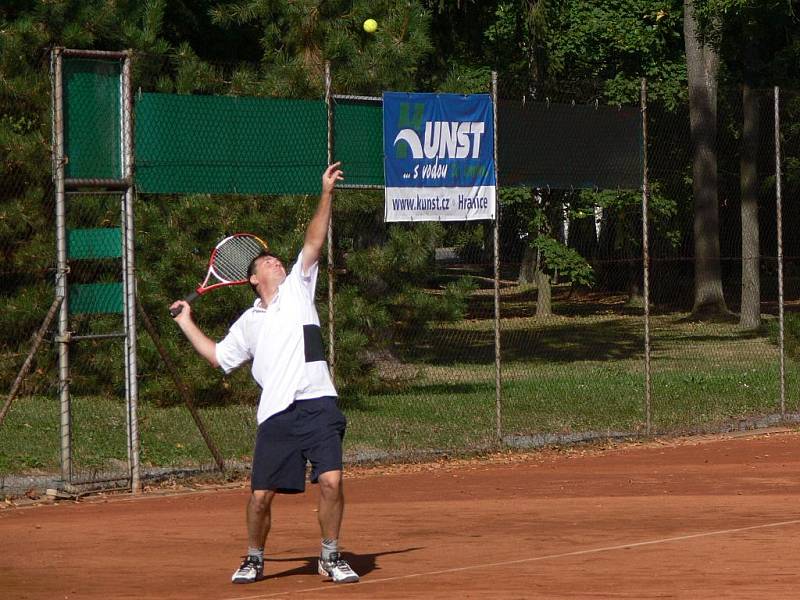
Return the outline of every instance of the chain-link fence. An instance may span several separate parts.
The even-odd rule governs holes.
[[[333,157],[343,160],[346,180],[334,199],[331,252],[325,254],[317,288],[318,308],[332,368],[348,422],[347,461],[396,460],[588,439],[598,436],[713,431],[775,423],[797,411],[796,324],[790,311],[797,302],[798,252],[792,208],[797,189],[799,96],[782,92],[780,104],[783,162],[783,262],[779,261],[773,90],[744,93],[739,89],[720,91],[717,120],[715,217],[693,200],[714,187],[693,151],[687,102],[648,101],[643,131],[641,100],[610,106],[594,86],[560,86],[521,93],[502,84],[498,94],[499,223],[487,221],[456,223],[384,223],[379,99],[334,95],[331,104],[333,135],[328,136],[328,109],[324,101],[162,95],[137,84],[137,193],[134,213],[138,322],[138,421],[144,477],[185,469],[246,468],[252,448],[258,392],[246,367],[225,377],[198,358],[170,318],[167,305],[194,289],[205,274],[209,251],[225,234],[254,232],[292,263],[314,210],[328,140]],[[2,122],[7,155],[3,162],[2,278],[1,389],[10,391],[53,301],[56,238],[47,123]],[[125,482],[130,475],[121,309],[81,312],[72,306],[70,355],[72,475],[80,482]],[[62,445],[55,331],[52,322],[0,424],[0,489],[9,494],[58,479]],[[68,275],[72,284],[114,284],[120,280],[121,256],[101,249],[120,246],[122,191],[82,188],[67,193],[67,227],[73,243]],[[252,302],[252,291],[245,286],[214,291],[193,304],[194,319],[211,338],[221,339],[233,319]],[[648,246],[643,245],[641,178],[644,143],[648,167]],[[781,338],[785,346],[785,397],[781,397]],[[645,250],[650,266],[647,289],[643,270]],[[780,306],[786,307],[785,328],[779,328]],[[277,134],[264,123],[280,123]]]
[[[651,221],[652,240],[650,245],[653,316],[653,418],[657,430],[713,429],[720,423],[748,425],[772,423],[781,412],[780,361],[778,338],[778,272],[773,91],[732,89],[720,91],[718,104],[716,157],[693,156],[686,108],[671,110],[657,104],[651,108],[653,203],[674,202],[673,211]],[[713,203],[703,204],[701,186],[718,189]],[[796,410],[796,399],[784,410]]]

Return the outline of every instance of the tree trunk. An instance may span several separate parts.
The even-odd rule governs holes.
[[[719,66],[719,56],[715,47],[700,40],[694,7],[694,0],[684,0],[684,33],[686,54],[691,134],[693,147],[693,174],[692,181],[694,200],[695,289],[693,311],[694,315],[717,314],[727,314],[722,286],[720,258],[716,139],[717,131],[717,81]]]
[[[536,270],[534,277],[537,289],[536,312],[536,316],[552,316],[551,289],[551,283],[549,275],[541,270]]]
[[[535,268],[533,276],[537,291],[536,308],[536,316],[552,316],[552,305],[551,301],[552,289],[550,276],[542,269],[543,263],[540,252],[536,249],[535,254]],[[549,188],[543,195],[537,195],[534,190],[533,199],[543,210],[546,216],[545,222],[540,225],[537,235],[549,235],[553,228],[552,224],[554,220],[553,197],[552,191]],[[558,203],[559,207],[560,213],[560,203]]]
[[[523,258],[520,267],[518,278],[518,284],[527,284],[534,283],[536,267],[536,250],[528,245],[525,249]]]
[[[627,291],[628,296],[626,305],[630,307],[644,307],[644,302],[643,287],[636,274],[632,274]]]
[[[747,330],[757,329],[761,324],[760,311],[760,254],[758,208],[758,187],[757,164],[760,122],[759,101],[751,86],[750,76],[746,75],[742,91],[743,115],[743,126],[740,165],[742,257],[740,327]],[[748,56],[745,62],[752,66],[754,59],[754,50],[752,41],[745,52]]]

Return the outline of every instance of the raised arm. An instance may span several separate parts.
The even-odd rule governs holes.
[[[303,253],[303,273],[307,272],[312,265],[319,260],[322,247],[326,240],[331,212],[332,200],[336,182],[343,179],[343,171],[339,168],[341,163],[337,162],[328,167],[322,175],[322,191],[316,211],[306,231]]]

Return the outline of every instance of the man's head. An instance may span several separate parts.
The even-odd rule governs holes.
[[[256,295],[260,296],[259,290],[263,287],[276,287],[281,284],[286,277],[286,270],[284,265],[282,259],[275,254],[266,250],[263,251],[251,261],[248,267],[248,279],[252,289]]]

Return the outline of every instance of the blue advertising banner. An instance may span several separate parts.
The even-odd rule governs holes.
[[[384,92],[383,97],[385,194],[385,221],[459,221],[495,218],[496,185],[494,151],[493,105],[488,94],[469,95]]]

